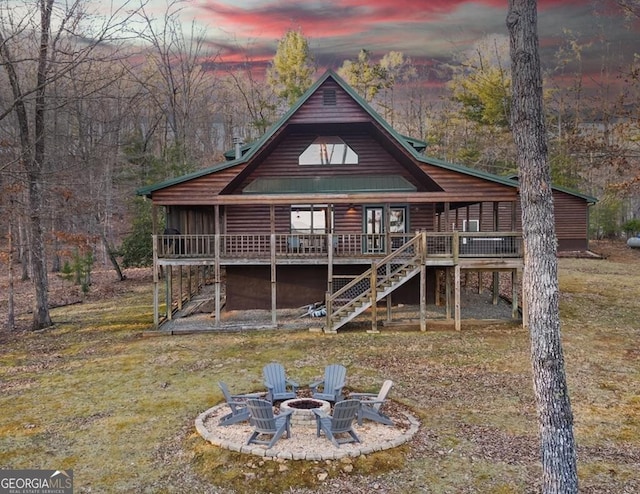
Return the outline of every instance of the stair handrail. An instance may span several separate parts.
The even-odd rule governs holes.
[[[416,253],[411,260],[422,257],[423,253],[423,233],[417,233],[414,237],[392,252],[378,262],[372,262],[372,267],[352,280],[344,286],[332,294],[328,293],[326,295],[325,306],[327,310],[326,319],[326,326],[330,331],[332,328],[332,318],[342,312],[344,308],[350,306],[356,300],[371,291],[371,286],[367,289],[360,292],[347,303],[340,306],[337,310],[333,310],[334,302],[337,298],[350,290],[366,279],[370,279],[374,269],[376,270],[380,267],[399,257],[411,247],[416,246]],[[377,285],[381,282],[378,281]]]

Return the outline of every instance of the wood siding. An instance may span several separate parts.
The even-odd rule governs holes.
[[[213,203],[213,198],[239,173],[248,165],[240,164],[214,173],[208,174],[197,178],[158,190],[153,192],[152,197],[154,204],[161,205],[204,205]]]
[[[373,119],[360,105],[333,80],[327,80],[298,110],[287,123],[294,124],[311,124],[315,125],[325,123],[346,123],[369,122]],[[336,105],[326,105],[324,102],[324,91],[335,91],[336,99]]]
[[[226,206],[226,224],[225,233],[233,234],[244,233],[271,233],[270,208],[266,206]],[[350,210],[348,205],[334,205],[333,224],[333,233],[347,232],[351,233],[363,231],[363,206],[356,204]],[[407,207],[408,213],[407,233],[425,230],[433,232],[435,227],[434,216],[435,205],[431,204],[416,206],[411,206],[404,204],[392,204],[391,207]],[[290,233],[291,219],[291,206],[275,206],[275,212],[274,233]],[[202,233],[200,232],[188,232],[192,233]]]
[[[556,235],[558,239],[558,251],[580,251],[588,249],[588,239],[589,205],[585,199],[557,190],[553,190]],[[498,209],[498,227],[494,227],[494,220],[493,203],[482,203],[482,210],[481,231],[500,231],[511,230],[512,207],[510,203],[500,202]],[[463,231],[463,220],[480,218],[480,205],[476,204],[468,207],[459,208],[457,212],[451,210],[450,215],[452,223],[456,224],[458,230]],[[517,201],[515,215],[515,231],[522,231],[521,210],[520,200]]]
[[[253,171],[231,192],[239,195],[245,187],[257,178],[266,177],[308,177],[331,176],[335,177],[346,176],[374,176],[397,175],[401,176],[414,185],[418,191],[425,191],[426,187],[403,166],[399,163],[370,135],[363,130],[357,131],[345,129],[339,136],[358,154],[359,163],[352,165],[298,165],[299,156],[323,131],[321,125],[314,133],[292,133]]]
[[[277,309],[296,308],[324,300],[327,287],[327,266],[278,266],[276,271],[277,291]],[[269,266],[229,266],[226,270],[226,310],[232,310],[271,309],[271,291],[270,270]],[[420,289],[418,276],[411,280],[392,295],[393,303],[415,304],[419,302]],[[359,266],[336,266],[336,274],[350,276],[360,274],[371,266],[361,265]],[[434,303],[435,269],[427,269],[427,285],[428,303]]]
[[[490,200],[511,201],[516,201],[518,193],[517,187],[507,185],[498,183],[449,169],[424,163],[419,163],[420,168],[445,191],[451,193],[459,194],[462,202],[466,194],[473,190],[474,193],[481,192]]]

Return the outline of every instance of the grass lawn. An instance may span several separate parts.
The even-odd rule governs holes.
[[[117,296],[52,310],[55,328],[43,332],[0,335],[0,468],[74,469],[75,492],[107,493],[112,492],[342,492],[525,493],[538,491],[540,473],[535,406],[532,393],[528,333],[518,326],[500,325],[473,330],[416,332],[385,330],[375,336],[358,329],[331,336],[303,331],[273,331],[157,337],[143,337],[152,322],[151,285],[133,284]],[[578,448],[581,491],[588,493],[640,493],[640,264],[604,260],[560,259],[562,331]],[[270,361],[281,361],[292,379],[306,384],[321,376],[326,363],[341,363],[347,367],[349,389],[374,392],[385,378],[396,382],[390,397],[410,407],[422,422],[421,430],[410,444],[357,459],[347,468],[343,462],[272,462],[220,449],[204,441],[194,430],[195,416],[223,399],[216,381],[225,380],[235,392],[261,391],[261,368]]]

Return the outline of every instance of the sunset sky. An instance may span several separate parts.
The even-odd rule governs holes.
[[[185,9],[181,15],[185,22],[195,21],[197,26],[205,28],[210,45],[226,62],[243,61],[248,57],[256,62],[268,62],[274,57],[277,42],[288,29],[301,29],[309,40],[312,53],[320,68],[338,68],[345,59],[353,59],[363,47],[377,58],[392,50],[404,52],[419,67],[433,65],[450,59],[453,54],[471,46],[477,40],[489,34],[508,35],[505,23],[508,2],[504,0],[263,0],[194,0],[184,3]],[[615,0],[539,0],[538,5],[542,63],[549,66],[555,53],[569,32],[584,46],[583,63],[586,72],[599,72],[603,58],[611,59],[626,53],[625,60],[630,61],[632,52],[640,52],[640,29],[637,21],[630,29],[626,27],[621,14],[614,6]],[[161,17],[165,0],[152,0],[153,14]],[[608,53],[603,52],[602,44],[595,41],[603,38],[608,41]]]

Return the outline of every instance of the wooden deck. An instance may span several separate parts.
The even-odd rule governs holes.
[[[460,277],[462,271],[492,271],[496,277],[499,272],[510,272],[516,287],[517,273],[523,266],[522,235],[518,232],[455,232],[422,232],[410,235],[402,234],[366,235],[361,233],[317,234],[220,234],[154,235],[154,325],[158,328],[160,317],[160,268],[167,267],[165,309],[166,319],[171,320],[174,309],[181,309],[183,304],[183,267],[189,267],[187,274],[191,286],[191,267],[206,269],[214,281],[215,316],[216,324],[220,321],[222,283],[222,267],[237,265],[271,265],[271,289],[272,325],[276,325],[276,267],[283,265],[327,265],[327,285],[338,290],[344,276],[334,275],[334,265],[364,265],[373,268],[400,250],[406,255],[420,258],[421,286],[425,284],[425,268],[445,269],[447,282],[453,284],[455,322],[456,328],[460,329]],[[173,295],[173,266],[177,275],[178,301],[176,306]],[[513,298],[513,315],[517,314],[517,296],[514,287]],[[196,269],[196,287],[200,284]],[[190,288],[186,300],[193,296]],[[493,297],[497,299],[497,288]]]
[[[413,238],[414,234],[382,234],[370,235],[359,233],[314,234],[219,234],[154,235],[154,262],[158,265],[219,265],[319,264],[367,264],[383,258]],[[523,254],[521,232],[427,232],[426,237],[426,264],[432,266],[451,266],[459,264],[469,268],[473,265],[480,267],[504,266],[504,268],[521,267]]]

